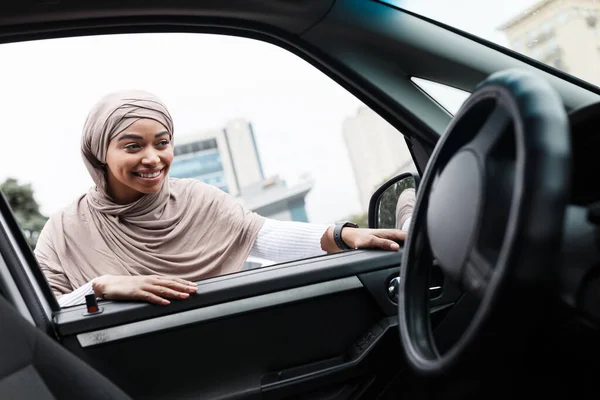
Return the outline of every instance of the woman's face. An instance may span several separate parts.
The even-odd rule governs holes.
[[[134,123],[110,141],[106,157],[108,190],[114,201],[120,204],[125,204],[135,201],[143,195],[158,192],[167,176],[169,169],[174,157],[170,134],[162,124],[152,119],[140,119]]]

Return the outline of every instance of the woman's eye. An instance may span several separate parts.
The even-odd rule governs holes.
[[[165,147],[169,145],[169,141],[165,140],[161,141],[157,144],[160,147]]]
[[[136,150],[140,148],[139,144],[135,143],[131,143],[124,146],[125,149],[128,150]]]

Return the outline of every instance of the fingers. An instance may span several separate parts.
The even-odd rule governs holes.
[[[392,240],[399,240],[397,241],[405,240],[407,236],[407,232],[405,231],[400,230],[396,229],[387,229],[385,230],[381,230],[383,231],[377,233],[378,236],[386,238]]]
[[[150,277],[160,280],[167,281],[173,281],[178,282],[187,286],[196,287],[196,283],[176,277],[171,277],[158,275],[154,275]]]
[[[189,286],[196,288],[197,287],[196,283],[195,283],[191,281],[186,280],[179,278],[167,278],[178,282],[183,284]]]
[[[399,241],[404,241],[408,234],[404,231],[393,229],[391,230],[386,230],[385,232],[381,232],[381,237],[377,237],[377,239],[374,247],[380,248],[382,249],[396,251],[400,249]]]
[[[143,290],[138,290],[134,296],[134,299],[137,300],[143,301],[154,304],[161,305],[167,305],[171,302],[167,300],[158,296],[151,292]]]
[[[400,246],[398,242],[406,240],[407,233],[403,231],[394,229],[381,230],[373,230],[364,235],[360,236],[355,243],[355,248],[380,248],[380,249],[396,251],[400,249]]]
[[[145,285],[140,288],[144,291],[149,292],[158,296],[165,299],[187,299],[190,295],[190,294],[180,290],[173,289],[164,285],[160,284],[159,285],[155,284]]]
[[[188,293],[196,293],[197,289],[196,284],[177,278],[168,278],[160,277],[155,279],[150,283],[160,286],[164,286],[179,292]]]
[[[362,243],[358,243],[358,248],[380,248],[386,250],[391,250],[396,251],[400,248],[399,244],[391,240],[382,238],[375,236],[371,235]]]

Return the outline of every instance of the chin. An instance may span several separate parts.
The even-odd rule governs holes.
[[[160,191],[160,185],[159,187],[153,188],[145,188],[135,189],[139,192],[145,194],[152,194],[156,193]]]
[[[144,194],[152,194],[156,193],[160,191],[164,182],[164,180],[161,182],[151,186],[147,185],[142,185],[137,184],[135,185],[131,185],[134,190]]]

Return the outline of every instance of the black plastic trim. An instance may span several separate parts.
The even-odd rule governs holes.
[[[42,303],[46,301],[50,312],[60,309],[58,303],[52,292],[49,285],[37,263],[33,254],[20,228],[4,195],[0,193],[0,214],[9,229],[8,233],[0,223],[0,252],[5,262],[36,325],[48,334],[55,335],[50,317]],[[30,268],[31,273],[37,284],[41,293],[36,288],[24,268]],[[21,253],[28,265],[22,265],[17,252]],[[13,248],[11,237],[16,242],[17,248]]]
[[[59,336],[67,336],[166,315],[173,314],[188,310],[307,285],[351,276],[399,265],[402,258],[402,250],[397,252],[370,250],[354,250],[351,251],[297,261],[208,279],[198,283],[198,294],[184,301],[174,302],[167,307],[135,302],[117,302],[103,301],[99,303],[104,307],[104,313],[94,316],[84,316],[85,305],[66,308],[56,313],[54,319]]]
[[[382,359],[387,357],[391,346],[398,346],[397,335],[397,318],[389,317],[380,321],[370,328],[356,341],[346,353],[335,358],[315,363],[311,365],[301,366],[264,375],[261,383],[262,399],[278,399],[319,388],[328,385],[343,382],[363,375],[367,372],[378,367],[382,369]],[[402,368],[397,365],[395,369]],[[397,359],[395,353],[393,359]]]

